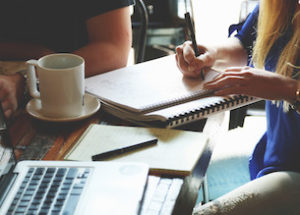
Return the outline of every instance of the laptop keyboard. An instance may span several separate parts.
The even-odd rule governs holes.
[[[172,214],[173,209],[183,183],[183,179],[179,178],[166,178],[154,176],[149,176],[143,204],[142,208],[141,215],[168,215]]]
[[[60,215],[73,215],[77,204],[91,170],[91,168],[71,168],[39,167],[37,168],[29,168],[29,169],[14,198],[6,215],[14,214],[39,215]],[[172,214],[173,209],[183,183],[183,179],[177,178],[168,178],[153,176],[149,176],[146,190],[140,215],[168,215]]]
[[[41,167],[37,168],[30,168],[25,177],[8,210],[7,214],[23,214],[32,215],[36,214],[43,215],[49,214],[54,215],[58,214],[69,215],[73,214],[88,177],[91,168],[69,168]]]

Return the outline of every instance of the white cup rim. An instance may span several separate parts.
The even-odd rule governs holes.
[[[68,70],[76,68],[82,66],[82,65],[85,61],[83,60],[85,59],[80,56],[75,54],[67,53],[56,53],[52,54],[46,55],[38,59],[37,63],[39,67],[46,70],[59,71]],[[53,56],[57,57],[62,56],[67,56],[74,57],[80,60],[80,64],[79,62],[78,65],[70,67],[64,68],[52,68],[43,66],[42,63],[45,59],[53,57]]]

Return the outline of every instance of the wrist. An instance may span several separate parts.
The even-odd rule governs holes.
[[[297,111],[299,114],[300,112],[300,83],[297,81],[296,80],[294,84],[291,88],[290,98],[286,100],[290,103],[290,108]]]
[[[300,86],[297,80],[292,79],[288,78],[285,79],[287,79],[287,83],[286,81],[285,84],[286,87],[284,91],[283,90],[284,94],[283,100],[285,100],[290,103],[292,103],[297,99],[296,95],[296,91],[300,88]]]

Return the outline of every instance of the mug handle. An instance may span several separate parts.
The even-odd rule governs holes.
[[[29,94],[33,97],[39,99],[40,99],[40,93],[37,89],[37,80],[36,75],[35,66],[38,66],[38,61],[36,60],[29,60],[25,63],[27,63],[27,83],[29,90]]]

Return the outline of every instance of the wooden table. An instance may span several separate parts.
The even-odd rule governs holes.
[[[18,160],[63,160],[64,156],[80,136],[91,123],[109,124],[118,125],[130,125],[128,123],[115,118],[100,111],[94,115],[84,120],[76,122],[68,122],[62,123],[46,122],[35,119],[28,115],[24,110],[20,110],[13,118],[9,124],[12,142],[15,147],[15,153]],[[191,214],[197,198],[198,192],[202,182],[208,166],[214,145],[211,140],[198,162],[195,169],[191,175],[184,178],[184,182],[177,200],[172,214]],[[204,130],[209,136],[213,136],[217,132],[217,128],[223,119],[222,115],[219,114],[218,116],[212,117],[207,120],[205,125]],[[185,128],[189,129],[194,128],[199,129],[203,128],[202,124],[204,124],[202,121]]]

